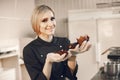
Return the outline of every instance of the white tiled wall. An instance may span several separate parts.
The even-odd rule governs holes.
[[[0,39],[16,38],[30,36],[28,37],[34,36],[30,21],[31,15],[34,8],[34,0],[0,0]]]
[[[15,1],[17,0],[0,0],[0,17],[14,17],[15,15]]]

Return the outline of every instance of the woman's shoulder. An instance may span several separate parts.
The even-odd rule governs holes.
[[[27,42],[27,43],[24,47],[25,49],[28,48],[34,47],[35,44],[37,44],[37,39],[33,39],[33,40]]]
[[[23,56],[26,57],[29,55],[30,56],[34,56],[34,52],[36,49],[36,45],[34,44],[37,44],[36,39],[31,40],[33,41],[27,42],[29,43],[25,45],[23,49]]]

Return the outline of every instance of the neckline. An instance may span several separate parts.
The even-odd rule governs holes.
[[[53,43],[54,41],[54,35],[53,37],[51,41],[51,42],[46,41],[42,39],[41,39],[38,35],[37,40],[44,43]]]

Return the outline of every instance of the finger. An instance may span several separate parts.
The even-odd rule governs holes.
[[[79,45],[78,43],[74,49],[69,49],[69,51],[76,51],[74,52],[78,51],[79,47]]]
[[[88,51],[90,49],[91,45],[89,42],[88,42],[84,48],[83,51]]]
[[[64,57],[65,59],[66,53],[65,53],[63,54],[58,57],[56,57],[56,62],[59,62],[63,61]]]
[[[77,44],[75,48],[79,48],[79,44]]]
[[[72,54],[69,50],[68,53],[67,58],[71,57],[72,55]]]
[[[83,50],[87,44],[87,41],[85,41],[81,44],[80,49],[81,50]]]
[[[48,54],[49,59],[53,62],[60,62],[61,60],[61,55],[56,53],[57,54],[53,53],[49,53],[51,54]]]
[[[71,57],[72,55],[69,51],[68,54],[65,58],[64,56],[63,62],[64,61]]]
[[[77,51],[78,52],[80,48],[79,44],[78,44],[73,51]]]
[[[87,51],[91,48],[91,44],[89,44],[86,50]]]
[[[65,53],[61,55],[60,58],[63,59],[66,55],[66,53]]]

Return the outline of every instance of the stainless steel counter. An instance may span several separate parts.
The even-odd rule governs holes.
[[[103,71],[104,70],[100,70],[99,72],[95,74],[95,76],[90,80],[120,80],[120,76],[119,74],[118,78],[113,77],[109,76],[106,75]]]

